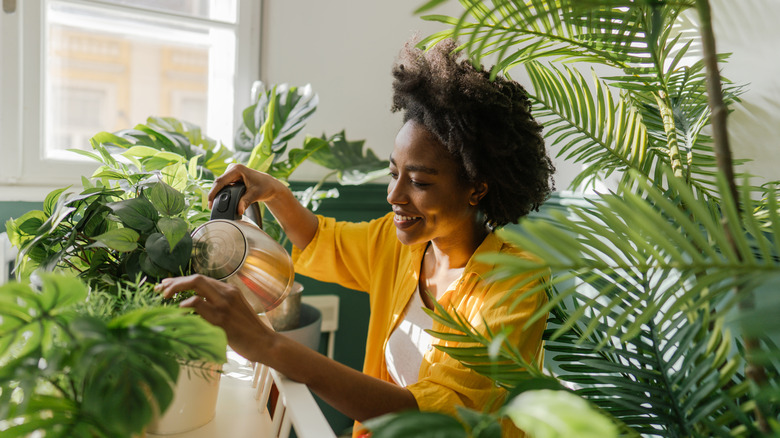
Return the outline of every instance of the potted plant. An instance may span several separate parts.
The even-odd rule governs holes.
[[[224,362],[226,338],[223,332],[201,318],[175,306],[161,306],[151,284],[143,282],[118,282],[112,292],[89,288],[73,275],[43,273],[37,278],[38,284],[33,288],[29,283],[13,282],[0,286],[0,395],[0,429],[6,437],[23,437],[36,432],[51,436],[129,437],[142,433],[148,423],[168,407],[174,397],[174,384],[180,374],[180,362]]]
[[[422,41],[423,46],[448,37],[462,38],[463,48],[476,63],[487,56],[497,56],[495,73],[523,67],[533,83],[528,94],[557,154],[584,165],[574,184],[588,183],[613,173],[621,178],[617,192],[592,196],[561,212],[552,211],[547,217],[532,217],[502,231],[508,239],[536,254],[539,261],[493,257],[500,267],[496,275],[536,278],[528,273],[552,272],[551,282],[538,286],[547,289],[551,300],[531,320],[550,314],[545,350],[546,370],[535,369],[506,344],[502,333],[481,334],[446,309],[437,308],[435,316],[455,333],[432,335],[457,337],[469,346],[447,352],[511,391],[503,410],[490,414],[462,411],[458,422],[461,436],[499,436],[500,432],[485,426],[523,406],[511,402],[519,394],[545,387],[574,392],[609,418],[624,436],[767,436],[778,431],[778,349],[770,336],[777,336],[778,300],[764,300],[766,307],[755,308],[755,293],[773,283],[780,272],[777,233],[780,216],[773,186],[753,187],[731,159],[725,121],[728,105],[738,99],[740,88],[721,82],[716,64],[726,58],[715,53],[708,1],[566,1],[500,2],[466,1],[462,17],[431,15],[423,18],[446,23],[451,27]],[[698,13],[704,54],[698,62],[683,64],[697,42],[695,34],[676,32],[685,9]],[[569,61],[586,61],[612,67],[615,74],[589,82]],[[402,415],[393,426],[379,419],[375,431],[392,430],[432,414],[415,413]],[[425,423],[428,430],[453,421],[439,416]],[[430,0],[419,9],[423,12],[443,2]]]
[[[191,231],[209,219],[206,194],[214,179],[232,163],[243,163],[284,180],[306,159],[314,159],[336,167],[335,171],[346,172],[356,163],[362,168],[387,168],[370,151],[364,156],[361,142],[347,142],[342,135],[305,138],[302,149],[287,148],[287,143],[303,126],[316,107],[317,100],[310,88],[279,86],[267,92],[258,86],[254,104],[244,111],[243,124],[237,135],[238,153],[201,134],[198,126],[172,118],[149,117],[146,124],[115,133],[100,132],[91,139],[92,151],[74,151],[97,161],[100,165],[91,177],[82,176],[82,189],[71,192],[66,188],[55,190],[46,197],[42,210],[29,212],[6,223],[9,239],[19,250],[16,267],[17,279],[36,279],[40,273],[54,271],[75,276],[86,285],[90,293],[74,295],[74,300],[95,303],[97,293],[112,297],[105,305],[111,308],[106,324],[128,320],[128,303],[133,303],[161,278],[189,273],[192,248]],[[147,387],[162,409],[170,402],[167,389],[161,384]],[[308,202],[335,196],[334,192],[322,193],[316,187],[302,194]],[[10,368],[22,371],[21,362],[25,356],[8,350]],[[188,355],[178,355],[182,363],[216,358],[210,353],[199,358]],[[265,229],[282,241],[284,237],[279,228],[267,224]],[[14,292],[26,286],[16,285],[9,289],[9,301],[15,300]],[[67,333],[71,320],[63,321],[57,327]],[[153,315],[156,307],[150,306],[139,312]],[[222,336],[221,358],[215,362],[224,362],[225,346]],[[77,343],[84,340],[76,335],[67,341]],[[267,214],[262,222],[272,224],[272,218]],[[148,416],[139,414],[139,419],[147,423]],[[18,420],[25,425],[27,418],[23,414]],[[167,375],[178,376],[178,367]],[[32,315],[38,314],[35,308],[27,308]],[[57,294],[57,289],[42,294]],[[156,331],[164,326],[149,326]],[[161,350],[175,354],[176,349]],[[16,315],[23,320],[33,318]],[[117,385],[125,383],[114,378]],[[153,302],[160,307],[160,299]]]

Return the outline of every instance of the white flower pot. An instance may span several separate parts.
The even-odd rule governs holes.
[[[164,435],[182,433],[196,429],[210,422],[215,417],[222,365],[213,364],[203,364],[201,368],[196,365],[182,365],[174,390],[174,399],[162,416],[152,421],[147,428],[148,433],[158,435]]]

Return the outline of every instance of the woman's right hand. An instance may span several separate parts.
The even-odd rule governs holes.
[[[264,202],[270,200],[277,194],[280,189],[283,190],[287,188],[280,181],[268,174],[254,170],[242,164],[230,164],[223,175],[215,179],[214,183],[208,194],[208,200],[209,208],[211,208],[215,197],[222,188],[236,182],[242,181],[246,187],[246,191],[239,201],[237,209],[239,215],[243,214],[250,204],[257,202]]]

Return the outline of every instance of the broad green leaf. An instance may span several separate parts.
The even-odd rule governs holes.
[[[55,337],[64,336],[58,328],[68,322],[67,312],[76,304],[83,302],[87,295],[87,289],[79,280],[73,277],[43,273],[40,277],[40,291],[33,290],[29,284],[13,282],[0,286],[0,363],[5,363],[10,355],[21,359],[36,350],[46,355],[55,343]]]
[[[184,192],[187,188],[189,181],[187,166],[186,163],[178,163],[163,168],[161,172],[162,176],[162,182],[166,183],[175,189],[180,192]]]
[[[504,414],[509,416],[518,428],[538,438],[564,438],[571,437],[594,438],[615,438],[619,437],[618,430],[609,418],[605,417],[592,407],[583,399],[567,391],[556,391],[543,389],[524,392],[511,400],[504,409]]]
[[[158,221],[157,226],[159,230],[165,237],[170,247],[175,247],[182,237],[188,234],[188,224],[184,219],[176,217],[175,218],[161,217]]]
[[[172,250],[165,236],[161,233],[153,233],[147,239],[145,246],[146,252],[150,261],[174,275],[181,275],[187,272],[192,250],[192,238],[186,233],[181,237],[176,245]]]
[[[129,148],[121,154],[126,157],[147,158],[156,156],[161,152],[154,148],[148,146],[138,145]]]
[[[121,148],[126,149],[130,148],[133,144],[133,143],[124,138],[117,135],[107,132],[100,132],[92,137],[90,141],[94,145],[107,145],[116,146]]]
[[[32,210],[15,219],[9,219],[6,223],[6,230],[12,245],[18,248],[23,244],[33,238],[39,231],[48,218],[44,212],[39,210]]]
[[[85,415],[101,419],[115,431],[139,433],[153,417],[156,405],[161,409],[165,409],[173,399],[173,386],[178,373],[177,359],[168,353],[170,347],[166,341],[155,336],[156,331],[144,326],[109,328],[104,322],[89,318],[81,318],[74,327],[82,346],[78,359],[85,375],[81,408]],[[122,397],[106,397],[105,394],[122,394]],[[132,417],[127,415],[128,411],[135,413]],[[149,394],[154,394],[154,400],[150,399]]]
[[[52,215],[62,193],[70,187],[69,185],[68,187],[57,189],[49,193],[46,197],[43,204],[43,209],[44,213],[48,216]]]
[[[147,232],[153,229],[159,217],[159,214],[152,203],[145,196],[138,196],[138,197],[116,202],[106,204],[122,222],[125,226],[142,233]]]
[[[106,247],[121,252],[127,252],[134,251],[138,246],[139,233],[131,228],[117,228],[119,229],[114,229],[95,237],[95,242],[89,246]]]
[[[323,140],[327,141],[328,147],[319,146],[313,152],[310,158],[313,162],[329,169],[337,171],[337,175],[341,184],[350,185],[361,184],[376,178],[387,175],[387,169],[390,161],[378,159],[371,149],[364,149],[364,141],[347,141],[343,131],[328,139],[323,137],[318,140],[308,139],[306,140],[318,146]]]
[[[398,413],[388,414],[364,422],[363,426],[370,430],[372,438],[397,438],[401,437],[414,438],[464,438],[468,436],[462,424],[453,417],[440,413],[432,412],[409,411]]]
[[[156,209],[162,214],[166,216],[174,216],[183,212],[186,207],[185,197],[182,193],[164,182],[156,182],[149,189],[149,198]]]

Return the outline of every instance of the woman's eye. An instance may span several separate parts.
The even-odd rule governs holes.
[[[389,174],[393,180],[398,178],[398,174],[395,172],[391,170],[390,169]]]
[[[427,183],[423,183],[418,181],[412,180],[412,184],[417,187],[421,187],[420,188],[429,186],[431,184]]]

